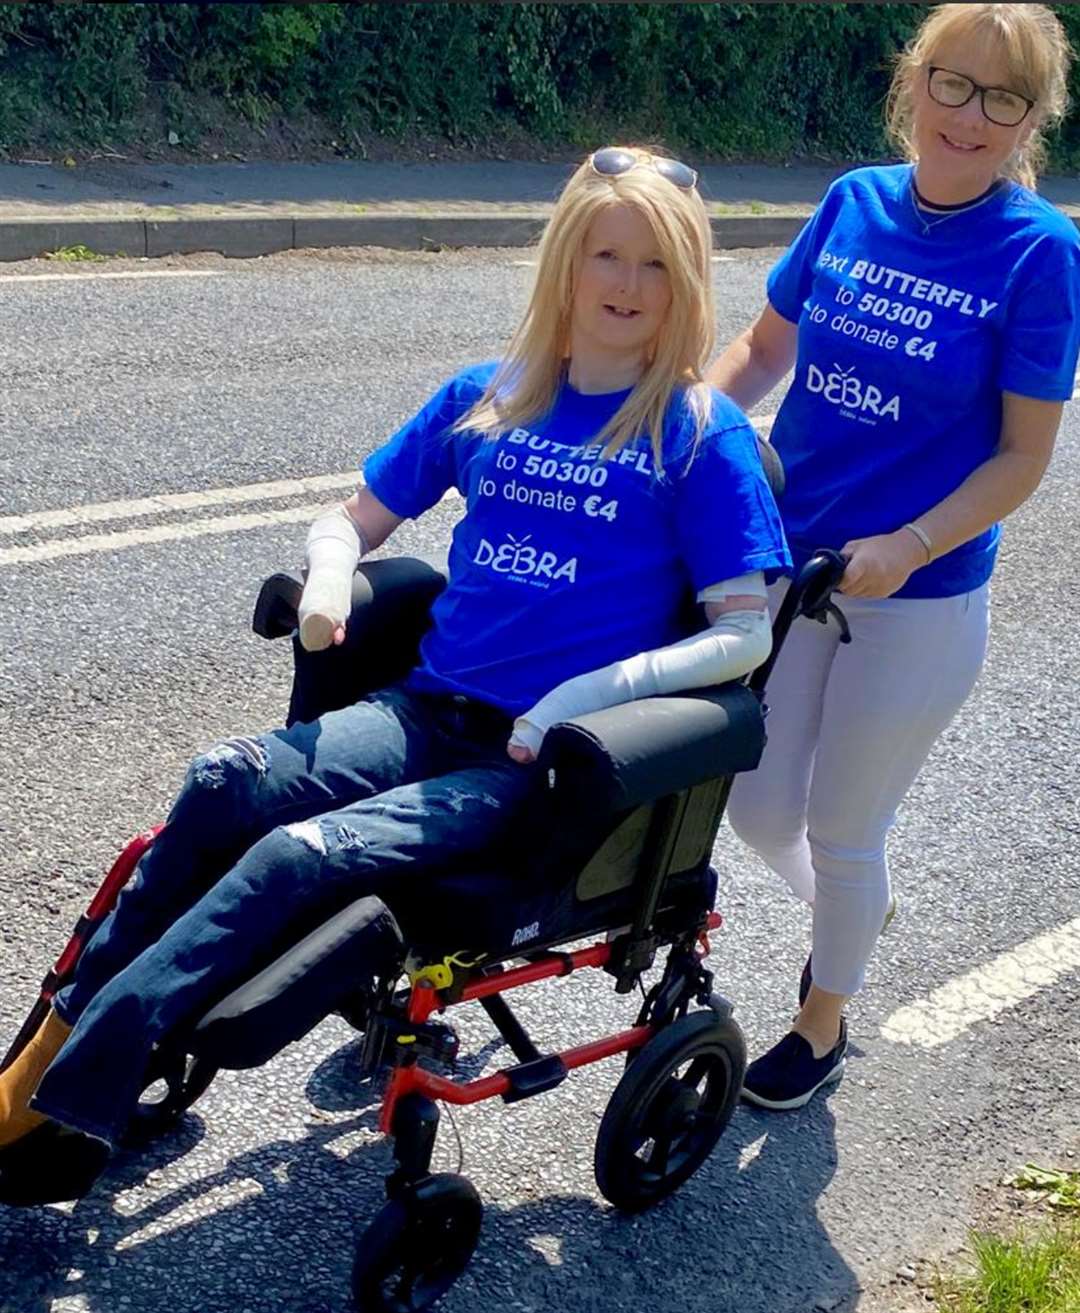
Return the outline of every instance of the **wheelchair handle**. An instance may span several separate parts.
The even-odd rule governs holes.
[[[822,548],[816,551],[800,570],[786,594],[773,624],[773,645],[768,659],[754,671],[749,681],[750,690],[760,695],[763,691],[785,641],[793,621],[801,615],[826,623],[830,617],[836,619],[841,628],[841,642],[850,642],[850,635],[844,615],[832,600],[832,594],[839,584],[847,565],[847,559],[835,550]]]

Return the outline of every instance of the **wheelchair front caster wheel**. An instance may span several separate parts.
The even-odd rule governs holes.
[[[178,1126],[187,1110],[204,1093],[219,1069],[202,1059],[188,1056],[181,1052],[153,1054],[140,1101],[126,1129],[123,1139],[125,1147],[137,1149],[144,1147],[161,1137],[170,1133]]]
[[[389,1201],[359,1237],[353,1271],[353,1293],[358,1313],[415,1313],[432,1308],[464,1272],[478,1242],[483,1208],[475,1187],[463,1176],[445,1172],[423,1178]]]
[[[619,1081],[605,1111],[596,1141],[595,1172],[598,1187],[606,1199],[625,1212],[639,1211],[660,1201],[688,1179],[708,1157],[731,1117],[739,1097],[746,1066],[746,1048],[740,1029],[733,1020],[720,1021],[712,1009],[688,1014],[661,1029],[640,1050]]]

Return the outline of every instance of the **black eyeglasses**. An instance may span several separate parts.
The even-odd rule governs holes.
[[[630,151],[615,147],[608,147],[595,152],[589,157],[589,164],[595,172],[605,177],[615,177],[626,173],[639,166],[651,166],[663,177],[681,190],[691,191],[698,183],[698,173],[683,162],[667,157],[648,155],[640,156]]]
[[[1015,127],[1020,124],[1035,105],[1035,101],[1005,88],[984,86],[963,74],[937,66],[928,66],[928,90],[931,98],[941,105],[954,108],[964,106],[978,92],[980,96],[982,113],[989,121],[1001,126]]]

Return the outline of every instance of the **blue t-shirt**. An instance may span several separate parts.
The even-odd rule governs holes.
[[[466,513],[454,529],[449,558],[450,583],[432,607],[433,626],[421,643],[421,665],[410,675],[410,686],[421,691],[466,694],[518,715],[566,679],[683,637],[678,615],[687,593],[757,569],[773,575],[791,566],[778,513],[762,470],[754,432],[736,405],[715,392],[712,420],[694,452],[695,423],[682,396],[673,399],[665,426],[662,475],[655,470],[650,443],[642,437],[608,460],[591,440],[624,402],[629,392],[586,396],[564,383],[548,416],[493,440],[472,432],[449,433],[451,426],[478,400],[496,368],[490,364],[467,369],[451,380],[364,465],[365,482],[379,500],[398,516],[416,518],[454,487],[466,498]]]
[[[838,548],[849,539],[890,532],[940,502],[995,452],[1000,435],[1003,390],[1050,401],[1071,397],[1080,339],[1080,240],[1072,222],[1028,189],[1008,182],[971,210],[939,216],[916,208],[909,165],[859,168],[834,182],[813,217],[769,275],[767,296],[779,315],[799,325],[795,374],[773,426],[772,439],[785,465],[787,484],[781,511],[797,566],[818,546]],[[1000,530],[996,526],[911,575],[898,597],[953,596],[981,585],[992,572]]]

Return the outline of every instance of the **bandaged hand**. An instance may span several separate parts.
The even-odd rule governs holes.
[[[306,545],[307,577],[298,609],[300,641],[305,650],[316,651],[344,642],[346,624],[351,608],[353,575],[366,546],[359,528],[342,505],[317,518],[309,530]]]
[[[725,599],[733,597],[746,607],[714,613],[709,628],[687,639],[622,660],[563,682],[515,720],[507,748],[508,755],[519,764],[528,764],[538,757],[545,733],[553,725],[589,712],[647,697],[711,686],[744,676],[765,660],[771,649],[771,626],[765,604],[764,578],[759,572],[704,589],[697,598],[713,607],[726,605]]]

